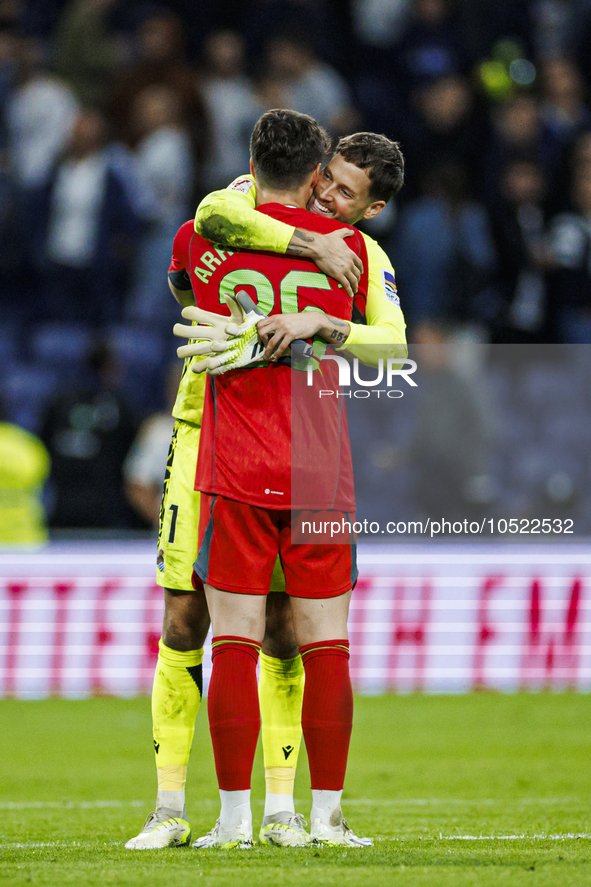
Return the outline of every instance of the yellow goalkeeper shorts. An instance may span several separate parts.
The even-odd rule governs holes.
[[[198,535],[200,495],[194,488],[201,426],[182,420],[177,420],[173,432],[167,460],[159,522],[158,547],[156,578],[157,584],[173,591],[193,592],[191,578],[198,551]],[[285,591],[285,579],[278,557],[272,576],[270,591]]]

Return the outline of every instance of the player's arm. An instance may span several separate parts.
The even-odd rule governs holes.
[[[243,176],[224,189],[212,192],[203,199],[197,209],[195,219],[195,231],[207,240],[235,249],[251,249],[285,254],[296,228],[256,212],[256,184],[252,176]]]
[[[171,262],[168,271],[168,281],[169,287],[175,299],[183,308],[195,304],[195,299],[188,270],[190,266],[189,254],[190,242],[193,235],[191,222],[186,222],[180,227],[175,236],[173,242]]]
[[[366,306],[366,324],[349,322],[316,312],[276,315],[265,319],[258,324],[259,333],[266,344],[265,359],[278,358],[294,338],[307,339],[314,335],[320,336],[339,350],[345,350],[369,365],[375,365],[380,357],[407,357],[407,352],[404,317],[399,304],[394,281],[394,270],[385,252],[370,238],[365,238],[368,255],[368,288]]]
[[[236,180],[226,189],[213,192],[206,196],[198,206],[195,219],[195,230],[207,240],[235,249],[248,249],[270,252],[312,260],[322,272],[335,279],[353,297],[363,270],[361,259],[345,244],[345,239],[352,235],[345,229],[323,234],[293,227],[256,211],[256,184],[253,178],[245,176]]]
[[[394,283],[394,270],[387,255],[372,238],[364,236],[368,255],[368,286],[366,308],[366,324],[351,323],[349,336],[340,347],[369,365],[375,364],[376,356],[403,358],[408,354],[406,339],[406,326]]]
[[[294,313],[269,316],[257,324],[259,334],[266,347],[264,357],[268,360],[275,360],[280,358],[294,339],[309,339],[318,335],[336,347],[342,346],[350,335],[353,324],[345,320],[325,314],[319,310],[305,309],[300,313]]]
[[[132,508],[146,520],[152,527],[157,528],[159,521],[158,519],[162,497],[162,492],[161,485],[157,486],[146,485],[127,480],[124,483],[124,489],[126,497]]]
[[[192,289],[189,277],[185,269],[177,271],[168,271],[168,285],[174,297],[181,307],[187,307],[195,304],[195,298]]]

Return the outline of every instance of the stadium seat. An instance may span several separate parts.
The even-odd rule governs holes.
[[[155,392],[161,391],[167,354],[163,337],[154,331],[129,325],[120,325],[109,328],[106,332],[106,340],[123,365],[124,373],[121,389],[138,412],[152,412],[160,405],[156,403]]]
[[[31,340],[31,352],[35,360],[43,365],[62,371],[75,370],[83,363],[89,348],[92,338],[90,331],[80,325],[49,322],[38,326],[33,332]]]
[[[19,338],[16,326],[7,322],[6,324],[0,324],[0,353],[2,356],[2,361],[4,366],[9,363],[17,360],[19,348]]]
[[[112,327],[107,330],[107,340],[109,345],[120,358],[125,365],[148,369],[161,366],[164,356],[164,344],[163,339],[157,332],[134,326],[121,325]]]

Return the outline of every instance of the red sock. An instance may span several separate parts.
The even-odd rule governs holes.
[[[329,640],[300,647],[305,671],[305,680],[302,717],[302,725],[309,762],[312,789],[339,791],[343,788],[346,770],[353,715],[353,697],[348,663],[349,657],[349,642],[345,640]]]
[[[219,788],[228,791],[249,789],[254,758],[260,726],[260,717],[256,673],[256,667],[260,650],[260,644],[249,639],[232,636],[219,636],[212,639],[212,656],[213,668],[208,693],[208,715]]]

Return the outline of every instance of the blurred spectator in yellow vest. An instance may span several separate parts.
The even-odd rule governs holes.
[[[3,421],[3,410],[0,404],[0,546],[31,545],[46,543],[48,537],[45,512],[41,499],[42,489],[50,471],[50,458],[44,445],[36,436],[16,425]]]

